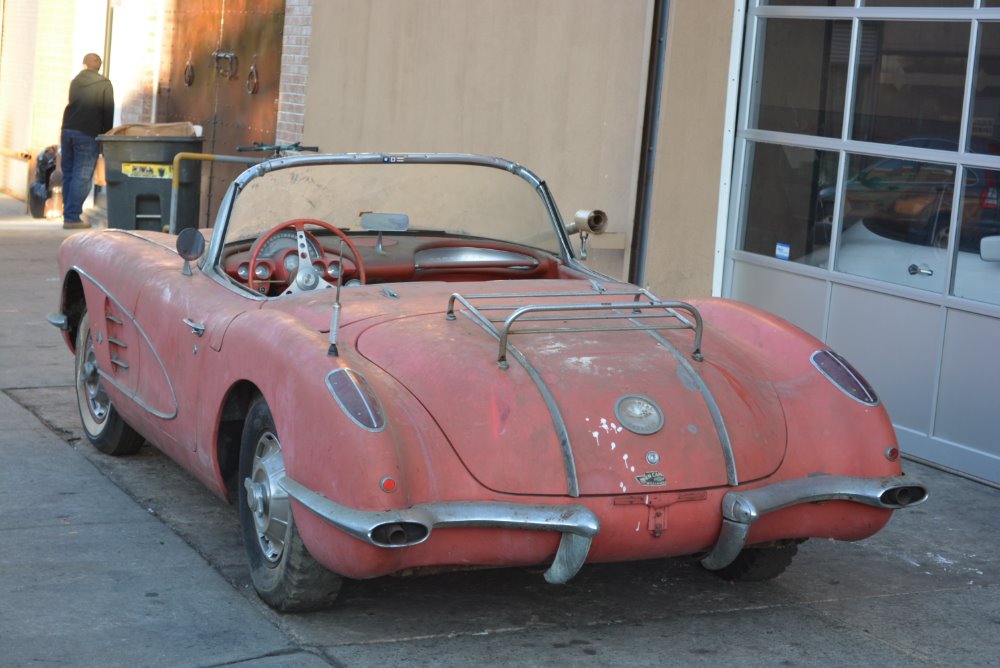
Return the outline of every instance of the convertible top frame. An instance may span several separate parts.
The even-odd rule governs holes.
[[[506,171],[527,182],[536,192],[542,201],[553,227],[553,232],[559,243],[561,259],[568,265],[594,276],[599,276],[576,261],[561,215],[545,182],[536,174],[522,165],[502,158],[469,154],[435,153],[368,153],[358,154],[300,155],[276,158],[262,162],[247,169],[234,180],[224,196],[216,219],[211,243],[200,265],[203,272],[211,268],[213,274],[222,275],[220,265],[223,253],[223,244],[234,206],[239,194],[251,181],[273,171],[306,166],[377,164],[394,165],[417,164],[445,164],[478,166]]]

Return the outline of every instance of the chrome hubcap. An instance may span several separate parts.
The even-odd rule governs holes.
[[[78,373],[78,382],[89,413],[99,425],[106,419],[110,406],[110,401],[103,387],[98,370],[95,351],[92,337],[88,336],[83,362]]]
[[[265,559],[272,564],[279,562],[283,553],[291,517],[290,505],[287,494],[280,484],[285,475],[285,469],[279,441],[274,434],[267,432],[260,437],[255,448],[250,477],[244,480],[247,505],[252,515],[261,552]]]

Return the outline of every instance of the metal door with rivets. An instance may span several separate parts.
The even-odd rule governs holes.
[[[275,142],[285,6],[284,0],[203,0],[179,3],[168,9],[167,25],[172,27],[170,76],[167,85],[160,86],[159,101],[163,122],[188,121],[204,127],[204,152],[234,156],[237,147],[259,142],[269,144]],[[202,191],[200,226],[211,225],[228,184],[245,166],[220,163],[209,163]]]

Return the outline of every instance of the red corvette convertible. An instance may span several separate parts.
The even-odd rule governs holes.
[[[224,498],[237,502],[254,586],[265,601],[278,610],[307,610],[333,601],[343,578],[364,578],[434,567],[549,565],[545,579],[565,583],[586,563],[699,555],[704,566],[730,579],[762,579],[778,575],[809,536],[856,540],[876,533],[896,510],[925,500],[925,486],[902,475],[894,430],[874,391],[845,359],[799,329],[747,305],[719,299],[671,301],[589,270],[575,258],[575,246],[605,228],[601,212],[584,212],[565,225],[545,183],[528,169],[501,159],[473,155],[302,155],[270,160],[245,171],[230,187],[213,230],[186,230],[177,238],[158,232],[111,230],[74,234],[61,247],[62,296],[59,312],[51,317],[76,357],[76,387],[83,427],[92,444],[107,455],[129,455],[147,439]]]

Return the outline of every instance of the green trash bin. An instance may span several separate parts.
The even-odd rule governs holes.
[[[103,146],[107,186],[108,227],[116,229],[168,231],[170,213],[174,157],[181,152],[201,152],[204,138],[192,136],[147,136],[101,135],[96,138]],[[177,233],[187,227],[197,228],[200,204],[201,161],[181,161],[177,208]]]

